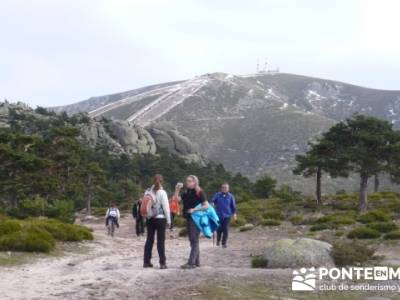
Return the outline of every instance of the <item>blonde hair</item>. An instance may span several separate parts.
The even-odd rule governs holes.
[[[190,178],[195,182],[196,186],[199,186],[199,180],[197,176],[193,175],[188,175],[188,178]]]

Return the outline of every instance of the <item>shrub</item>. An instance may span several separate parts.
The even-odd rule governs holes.
[[[333,214],[331,215],[327,215],[320,218],[315,221],[316,224],[328,223],[338,225],[348,225],[353,224],[356,222],[355,221],[350,215],[338,214]]]
[[[391,222],[371,222],[373,223],[368,223],[366,226],[382,233],[387,233],[396,230],[398,227],[395,223]]]
[[[303,216],[301,215],[295,215],[293,216],[289,219],[292,224],[295,225],[300,225],[302,224],[304,220],[303,221]]]
[[[68,223],[72,223],[75,221],[74,210],[74,206],[72,202],[70,201],[57,200],[50,206],[49,206],[46,212],[46,216],[50,218],[54,218],[61,221],[62,222]]]
[[[51,251],[55,246],[55,240],[64,241],[73,241],[92,240],[93,236],[89,229],[83,226],[62,223],[58,220],[46,219],[48,220],[29,219],[24,221],[12,220],[5,220],[0,223],[0,250],[9,251],[47,252]]]
[[[106,213],[107,209],[106,207],[92,207],[91,210],[91,214],[95,216],[99,216],[104,217]]]
[[[7,219],[5,220],[0,222],[0,235],[5,235],[10,233],[17,232],[22,230],[22,226],[21,225],[18,221],[14,220],[7,220]]]
[[[179,232],[179,237],[184,237],[188,236],[188,233],[186,228],[182,228]]]
[[[387,222],[391,220],[390,216],[385,212],[381,210],[374,210],[363,214],[358,217],[357,220],[358,221],[365,224],[367,223],[378,222]]]
[[[283,220],[284,218],[284,217],[281,211],[275,210],[267,212],[262,215],[264,219],[270,219],[279,220]]]
[[[265,257],[260,255],[261,256],[256,256],[252,257],[251,262],[252,269],[253,268],[267,268],[268,262],[268,261]]]
[[[280,221],[273,219],[264,219],[261,223],[261,225],[266,226],[279,226],[281,224]]]
[[[324,223],[318,223],[320,224],[315,224],[310,227],[310,231],[315,232],[313,231],[317,231],[329,229],[333,229],[333,225],[332,224]]]
[[[341,241],[337,241],[333,243],[331,251],[331,255],[333,259],[336,266],[341,267],[359,265],[369,261],[374,257],[375,250],[366,246],[366,245],[354,241],[350,242]]]
[[[398,231],[393,231],[388,233],[384,235],[384,239],[391,240],[396,240],[400,239],[400,230],[396,230]]]
[[[303,196],[302,196],[301,192],[293,190],[294,189],[287,185],[281,185],[279,188],[274,190],[273,193],[274,196],[286,202],[297,201],[301,200]]]
[[[55,241],[53,237],[46,231],[37,227],[27,227],[22,230],[5,235],[0,238],[0,250],[5,251],[11,250],[16,251],[39,252],[50,252],[55,246]]]
[[[381,234],[379,231],[366,227],[359,227],[354,229],[348,233],[347,237],[351,239],[372,239],[379,238]]]
[[[231,225],[234,227],[239,227],[244,225],[245,223],[246,225],[246,219],[240,215],[239,215],[235,221],[234,219],[232,223],[231,221]]]
[[[54,239],[61,241],[73,241],[92,240],[93,236],[89,229],[83,226],[70,224],[65,224],[55,220],[42,220],[38,221],[34,220],[32,222],[32,226],[38,227],[46,231],[51,234]]]
[[[344,235],[344,231],[339,231],[341,230],[335,232],[335,236],[340,237]]]
[[[314,211],[318,208],[318,206],[315,200],[306,200],[308,201],[304,202],[303,207],[304,209],[308,209]]]
[[[186,219],[180,216],[177,216],[174,221],[174,226],[181,228],[186,226]]]

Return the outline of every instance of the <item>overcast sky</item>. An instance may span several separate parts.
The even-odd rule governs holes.
[[[35,105],[48,106],[68,104],[91,97],[132,89],[151,84],[188,78],[205,73],[218,71],[239,74],[254,73],[258,58],[262,63],[266,57],[272,68],[279,66],[281,71],[339,80],[369,87],[387,89],[400,89],[400,0],[337,0],[333,1],[325,0],[217,0],[107,0],[0,0],[0,99],[18,100]]]

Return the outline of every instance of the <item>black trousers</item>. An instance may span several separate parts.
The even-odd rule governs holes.
[[[116,227],[119,228],[118,218],[116,217],[108,216],[106,219],[105,225],[108,226],[110,220],[116,224],[114,225],[118,226]]]
[[[199,243],[200,231],[190,216],[187,221],[187,228],[188,236],[190,243],[190,248],[191,248],[189,257],[188,262],[188,264],[193,265],[200,265],[200,250]]]
[[[222,245],[226,245],[228,239],[229,231],[230,217],[225,217],[227,218],[221,218],[220,221],[221,222],[219,227],[217,231],[217,241],[220,242],[222,238]]]
[[[173,229],[174,225],[174,222],[176,214],[175,213],[171,213],[171,222],[170,229]]]
[[[154,243],[155,235],[157,235],[157,247],[159,258],[159,263],[162,265],[166,264],[165,247],[166,220],[165,218],[152,218],[146,221],[147,229],[147,237],[144,250],[144,263],[147,264],[151,263],[153,245]]]
[[[142,217],[139,217],[135,219],[136,223],[135,225],[136,229],[136,235],[138,236],[142,234],[144,234],[144,221]]]

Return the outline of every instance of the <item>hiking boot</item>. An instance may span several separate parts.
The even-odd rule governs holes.
[[[167,269],[168,268],[166,264],[162,264],[161,266],[160,264],[160,269]]]
[[[153,268],[153,264],[149,263],[144,263],[143,268]]]
[[[222,248],[227,248],[227,245],[226,244],[222,244]]]
[[[196,267],[201,267],[200,263],[196,263]]]
[[[191,264],[187,263],[181,266],[182,269],[192,269],[196,268],[196,265]]]
[[[218,241],[217,240],[216,246],[220,246],[220,242]]]

